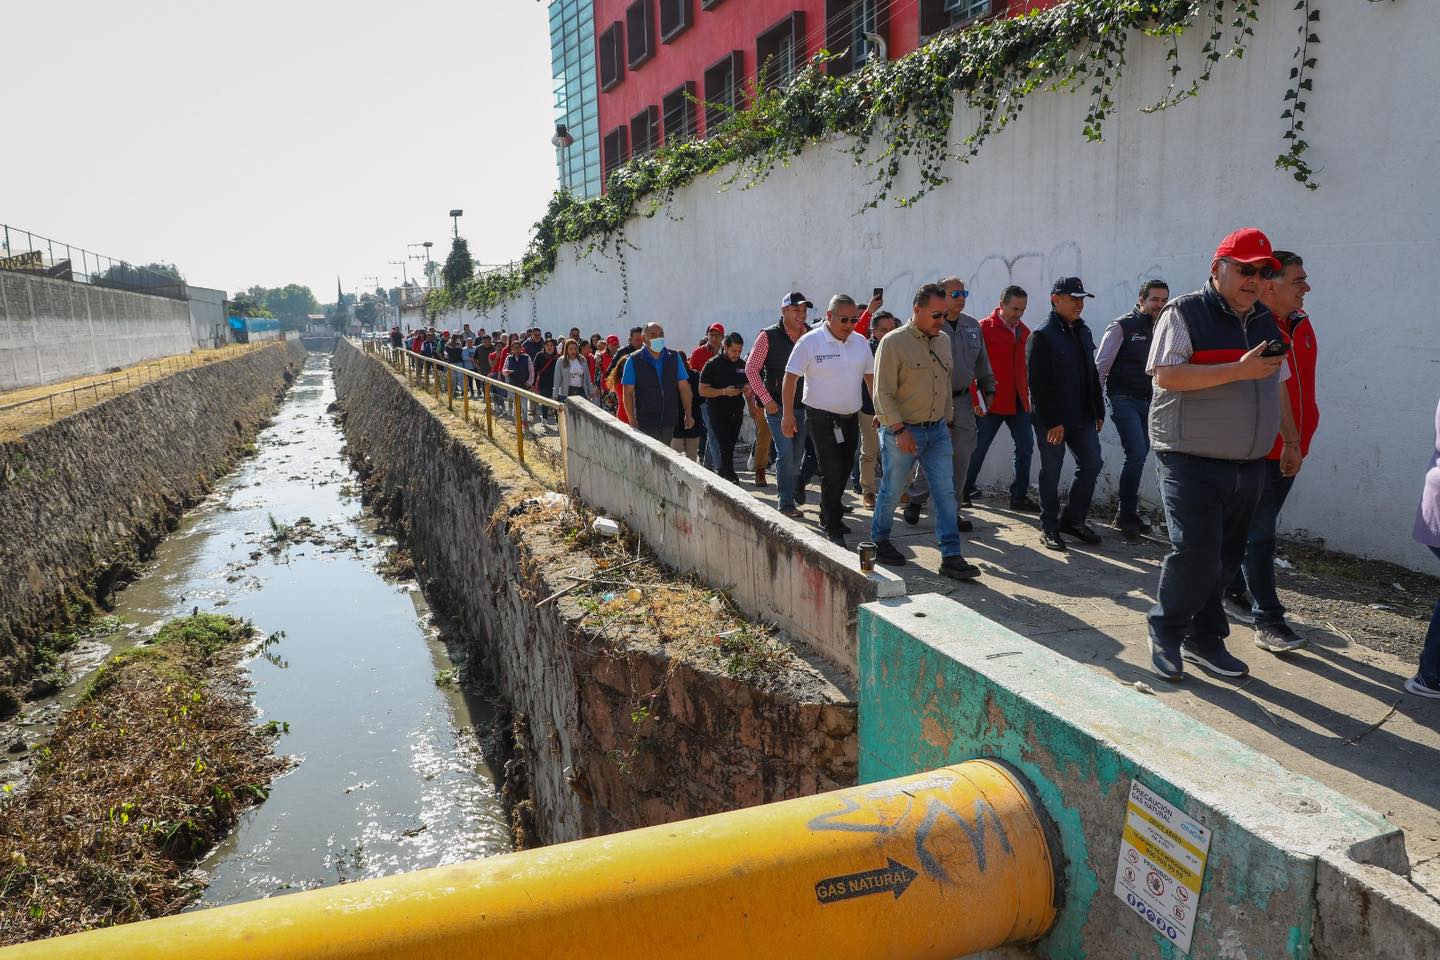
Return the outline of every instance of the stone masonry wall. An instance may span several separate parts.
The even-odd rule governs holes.
[[[405,533],[423,587],[453,617],[510,710],[529,795],[518,803],[535,834],[520,841],[556,842],[677,820],[830,789],[855,782],[857,717],[849,697],[807,666],[799,666],[762,688],[669,655],[657,638],[637,633],[606,641],[586,630],[583,608],[568,596],[540,607],[536,603],[572,583],[561,572],[587,577],[587,557],[572,551],[545,525],[511,526],[500,508],[519,491],[540,489],[510,461],[471,444],[468,427],[429,398],[412,392],[386,366],[341,340],[333,359],[347,440],[373,506]],[[647,716],[633,717],[640,702],[651,704]]]
[[[185,507],[207,493],[214,478],[226,471],[270,416],[305,357],[304,347],[296,340],[273,347],[186,370],[99,403],[0,446],[0,714],[14,712],[14,699],[4,693],[27,674],[34,638],[64,618],[67,601],[103,600],[174,524]]]

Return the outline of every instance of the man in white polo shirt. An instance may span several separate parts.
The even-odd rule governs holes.
[[[862,405],[862,383],[873,390],[874,357],[865,338],[852,335],[859,311],[856,302],[847,294],[837,294],[831,298],[824,323],[798,338],[786,365],[782,391],[783,414],[781,428],[786,438],[796,435],[795,398],[797,381],[804,378],[803,403],[806,409],[807,427],[819,463],[821,478],[820,525],[831,541],[844,548],[848,529],[843,521],[842,495],[852,469],[859,438],[858,415]]]

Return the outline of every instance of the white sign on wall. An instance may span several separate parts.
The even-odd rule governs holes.
[[[1115,883],[1115,895],[1185,954],[1189,952],[1211,835],[1211,831],[1134,780],[1130,790]]]

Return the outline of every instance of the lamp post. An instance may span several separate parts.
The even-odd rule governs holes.
[[[568,192],[572,191],[568,174],[568,166],[565,162],[565,150],[574,143],[574,137],[569,133],[566,125],[558,122],[555,126],[555,133],[551,140],[552,145],[556,147],[557,157],[557,166],[559,170],[561,187]]]
[[[454,238],[458,240],[458,218],[463,215],[463,209],[456,208],[449,211],[449,214],[452,218],[454,230]]]

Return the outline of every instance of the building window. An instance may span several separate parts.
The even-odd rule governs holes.
[[[922,37],[927,37],[946,29],[967,24],[978,19],[1005,12],[1008,5],[1006,0],[920,0],[920,33]]]
[[[877,51],[868,37],[874,35],[888,42],[889,0],[826,0],[826,48],[837,56],[827,62],[826,69],[832,75],[844,75],[864,65]]]
[[[619,83],[624,77],[624,26],[620,21],[616,21],[601,35],[598,42],[599,82],[601,90],[607,90]]]
[[[603,161],[602,179],[608,184],[608,180],[615,169],[625,162],[628,157],[627,127],[622,124],[614,129],[604,137],[602,149]]]
[[[741,106],[740,86],[742,75],[743,54],[739,51],[735,51],[710,67],[704,74],[705,124],[705,133],[708,137],[729,115]]]
[[[630,143],[632,156],[638,156],[652,152],[660,146],[659,110],[654,106],[649,106],[632,118],[630,125]]]
[[[696,85],[693,80],[686,83],[672,91],[663,98],[662,103],[664,139],[666,143],[672,143],[695,136],[697,132],[695,116]]]
[[[629,56],[628,65],[632,70],[655,55],[655,22],[652,10],[652,0],[636,0],[626,11],[626,30]]]
[[[661,42],[668,43],[691,26],[693,19],[693,0],[659,0],[659,19]]]
[[[757,37],[757,88],[769,90],[786,87],[796,74],[804,58],[805,33],[803,12],[797,11]]]

